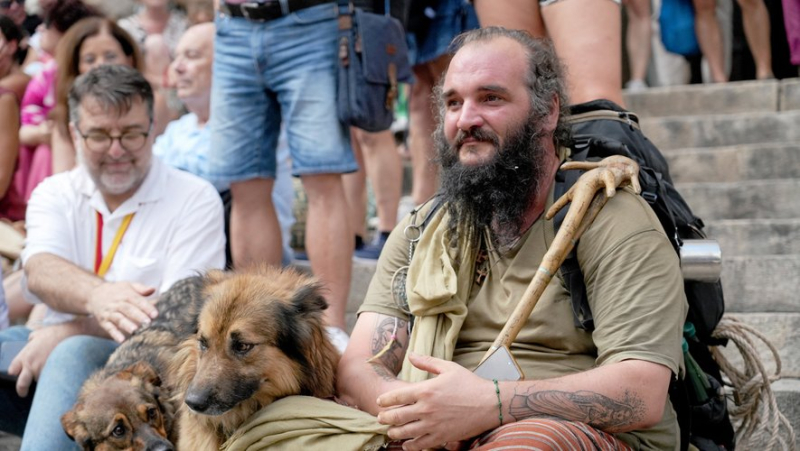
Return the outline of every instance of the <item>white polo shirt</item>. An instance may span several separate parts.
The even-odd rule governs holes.
[[[209,269],[223,269],[225,262],[225,243],[223,209],[219,195],[209,183],[196,176],[167,166],[154,156],[148,173],[139,190],[112,213],[108,211],[105,202],[83,166],[48,178],[35,189],[29,202],[26,215],[27,238],[22,254],[23,265],[31,256],[41,253],[54,254],[74,263],[90,272],[94,272],[97,230],[96,211],[103,216],[102,254],[106,255],[125,216],[130,213],[135,213],[104,278],[109,281],[127,281],[136,282],[157,288],[157,294],[165,291],[176,281]],[[50,309],[44,323],[55,323],[69,320],[74,316]],[[28,292],[31,302],[41,302],[32,293]]]

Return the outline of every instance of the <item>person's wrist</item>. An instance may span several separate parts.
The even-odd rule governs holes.
[[[100,305],[102,305],[102,300],[106,298],[106,296],[103,292],[104,288],[107,283],[101,279],[98,279],[93,285],[90,290],[85,306],[86,314],[91,317],[96,316],[98,312],[95,309]]]
[[[504,424],[503,407],[501,392],[499,381],[496,379],[492,379],[493,386],[496,397],[497,412],[497,416],[499,424],[498,426],[502,426]]]

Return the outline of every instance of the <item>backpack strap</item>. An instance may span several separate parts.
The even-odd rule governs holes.
[[[594,330],[593,316],[589,306],[584,277],[577,258],[577,251],[578,241],[562,263],[559,273],[570,295],[574,322],[575,326],[590,332]],[[558,199],[565,194],[569,188],[575,184],[580,175],[580,171],[566,171],[558,170],[555,177],[554,199]],[[589,140],[577,136],[573,140],[571,161],[586,161],[589,148]],[[554,234],[558,231],[565,218],[568,208],[563,208],[554,218]]]

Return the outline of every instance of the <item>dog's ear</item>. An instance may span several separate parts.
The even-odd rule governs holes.
[[[79,420],[77,412],[82,408],[82,404],[76,404],[71,410],[62,415],[61,420],[61,424],[68,437],[80,445],[84,449],[89,449],[91,439],[85,425]]]
[[[319,284],[315,283],[301,285],[294,294],[291,300],[291,302],[297,312],[302,315],[315,312],[320,312],[326,309],[329,306],[321,294],[321,288]]]
[[[205,278],[205,285],[207,286],[216,284],[222,282],[230,277],[230,273],[220,270],[211,270],[206,273]]]
[[[153,367],[149,364],[140,360],[119,373],[123,379],[129,379],[133,377],[137,377],[150,384],[157,387],[161,387],[161,379]]]

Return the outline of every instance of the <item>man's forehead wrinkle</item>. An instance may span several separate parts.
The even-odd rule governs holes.
[[[87,98],[82,103],[80,107],[84,112],[80,116],[80,123],[84,124],[90,130],[105,130],[113,128],[127,129],[134,128],[148,128],[146,113],[140,120],[130,114],[138,110],[140,105],[144,110],[142,101],[134,101],[129,110],[125,112],[111,105],[106,105],[91,98]]]

